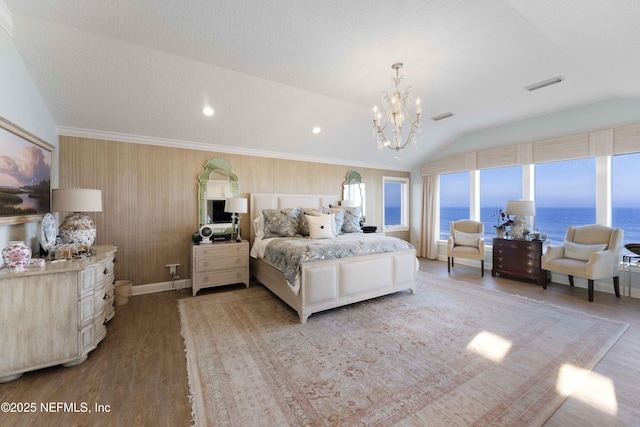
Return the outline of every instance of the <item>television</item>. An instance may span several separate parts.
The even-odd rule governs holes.
[[[229,224],[230,227],[232,223],[232,213],[228,212],[225,212],[225,199],[216,199],[212,200],[206,200],[207,208],[206,224]]]

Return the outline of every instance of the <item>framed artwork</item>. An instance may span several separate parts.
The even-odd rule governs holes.
[[[53,173],[54,147],[46,142],[0,116],[0,225],[8,225],[40,221],[46,213],[50,212],[50,198]]]

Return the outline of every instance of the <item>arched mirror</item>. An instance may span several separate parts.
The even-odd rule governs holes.
[[[347,173],[346,180],[343,184],[343,205],[356,206],[362,206],[362,216],[365,217],[365,185],[362,181],[362,175],[357,171],[353,170]]]
[[[214,158],[205,163],[205,171],[199,175],[198,192],[199,206],[198,210],[199,214],[199,226],[216,222],[227,222],[226,219],[230,214],[224,212],[225,199],[239,197],[238,181],[238,177],[231,171],[232,167],[226,160],[219,158]]]

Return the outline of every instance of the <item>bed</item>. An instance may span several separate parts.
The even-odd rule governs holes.
[[[413,294],[416,289],[416,274],[418,266],[414,248],[410,244],[408,249],[350,257],[307,262],[300,264],[298,291],[294,292],[291,284],[280,270],[262,258],[250,257],[250,268],[252,276],[297,312],[301,323],[306,323],[309,316],[314,313],[401,291],[410,290]],[[265,193],[253,193],[250,199],[250,215],[251,223],[262,214],[264,209],[315,208],[339,204],[336,195],[304,195]],[[253,225],[249,239],[253,249],[256,237]]]

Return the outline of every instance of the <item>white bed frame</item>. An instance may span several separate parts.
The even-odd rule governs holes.
[[[287,283],[282,273],[266,262],[259,259],[251,258],[250,263],[251,274],[261,283],[296,311],[301,323],[305,323],[310,315],[317,312],[405,290],[415,293],[417,264],[415,249],[402,251],[323,261],[302,264],[299,294],[295,295]],[[251,222],[261,214],[263,209],[278,209],[302,207],[311,208],[338,204],[336,195],[302,195],[264,193],[251,195],[250,208]],[[253,227],[251,227],[250,243],[253,244],[254,234]]]

